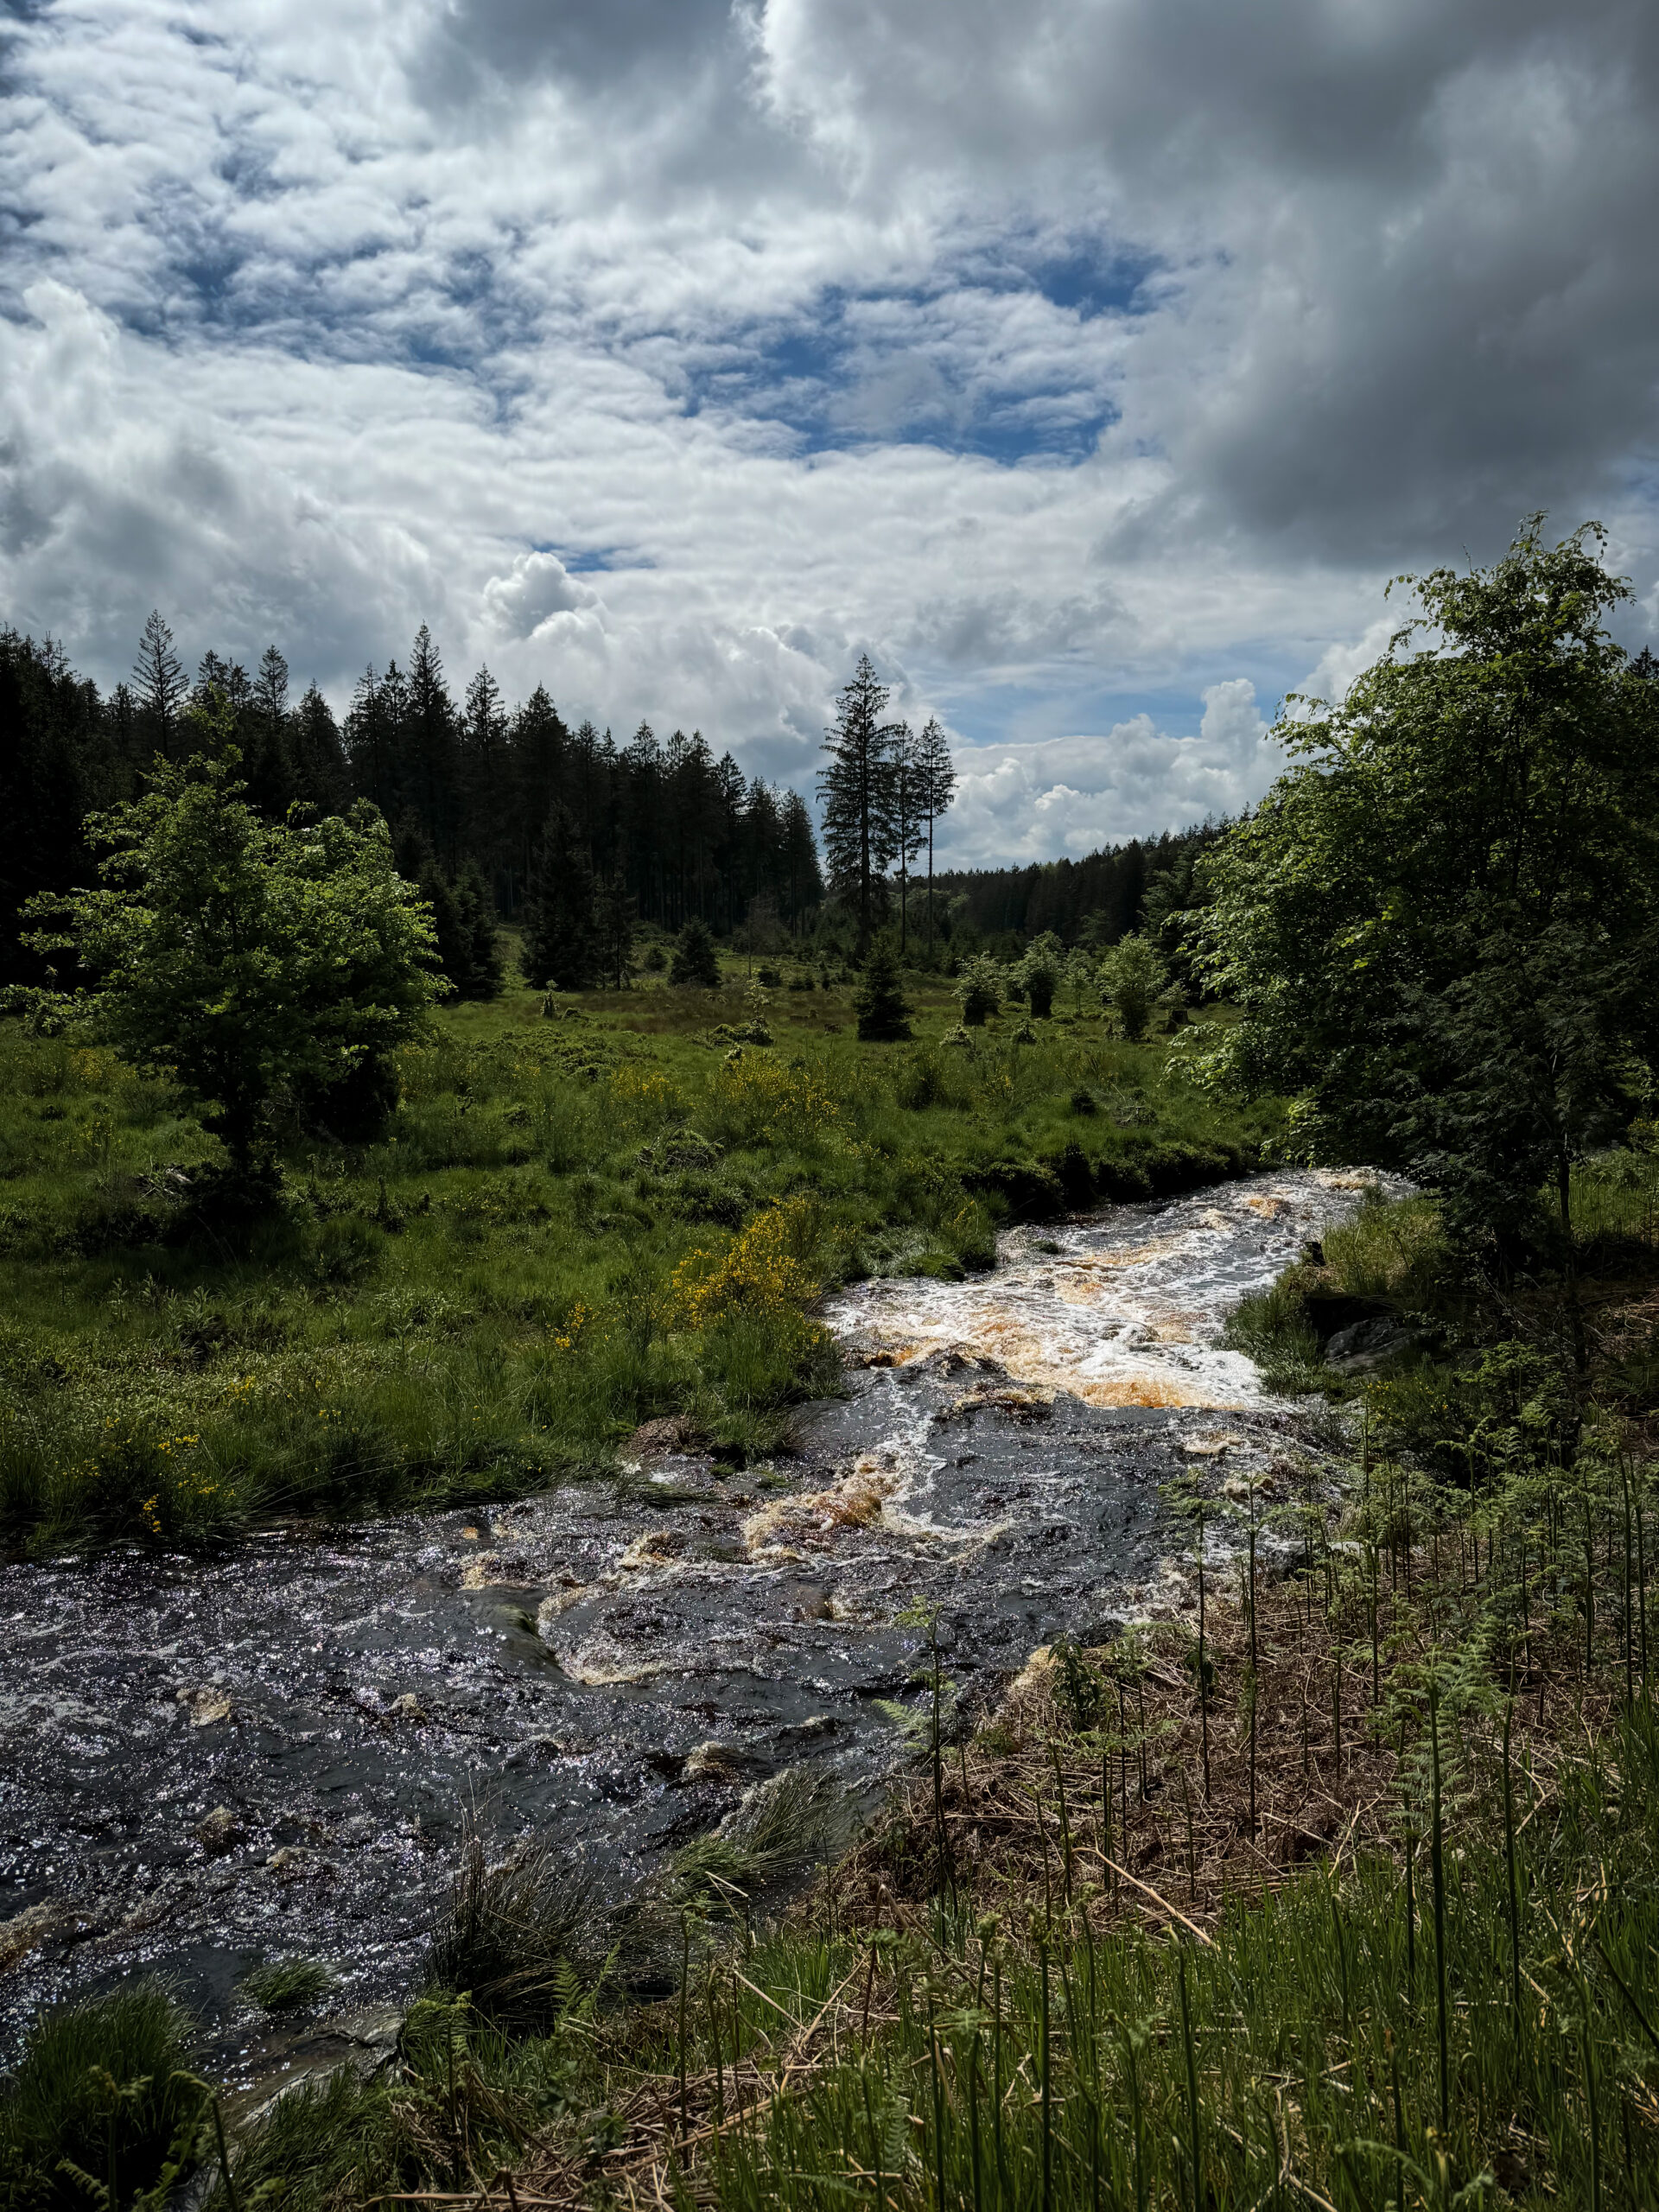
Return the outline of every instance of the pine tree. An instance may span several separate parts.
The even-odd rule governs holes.
[[[717,988],[721,979],[715,947],[707,925],[700,917],[692,917],[683,929],[673,957],[668,981],[676,987]]]
[[[860,950],[868,945],[876,903],[897,847],[893,816],[892,728],[882,721],[889,693],[879,682],[867,654],[861,655],[854,676],[842,690],[835,728],[825,735],[824,748],[830,755],[830,765],[820,772],[824,846],[834,890],[856,911]]]
[[[142,714],[151,749],[172,758],[175,734],[188,690],[184,668],[175,649],[172,632],[157,611],[153,609],[143,627],[138,656],[132,671],[133,687]]]
[[[601,969],[612,988],[620,990],[626,983],[632,956],[639,901],[630,894],[624,874],[619,868],[600,889],[595,909],[596,932]]]
[[[821,903],[823,887],[816,836],[807,805],[799,793],[792,790],[785,793],[780,819],[780,874],[787,887],[787,909],[798,935],[804,915]]]
[[[328,704],[314,681],[290,720],[289,736],[292,777],[296,795],[325,815],[343,811],[348,794],[349,779],[339,729]]]
[[[594,921],[594,880],[593,869],[568,810],[559,805],[550,814],[532,862],[524,906],[524,932],[522,963],[526,978],[540,988],[576,991],[592,987],[597,966]]]
[[[46,963],[20,942],[20,911],[28,899],[39,893],[63,891],[92,873],[81,829],[87,798],[76,743],[87,702],[48,643],[41,647],[9,630],[0,633],[0,820],[8,826],[0,841],[0,984],[44,981]]]
[[[858,1038],[863,1041],[899,1041],[912,1035],[909,1017],[911,1011],[902,995],[897,965],[890,943],[885,937],[876,939],[866,963],[862,981],[855,999]]]
[[[891,727],[890,772],[892,791],[892,820],[896,856],[899,867],[900,955],[907,949],[907,909],[909,870],[922,845],[929,784],[923,763],[921,741],[912,734],[907,722],[901,721]]]
[[[955,793],[957,776],[946,734],[936,718],[930,718],[916,744],[916,766],[920,816],[925,822],[928,858],[928,884],[927,909],[929,943],[933,932],[934,831],[937,821],[949,809]]]
[[[514,833],[509,842],[511,856],[506,865],[508,910],[514,910],[528,874],[539,824],[543,824],[556,804],[569,803],[565,783],[571,738],[544,686],[539,683],[512,719],[509,743],[510,781],[506,801]]]
[[[405,720],[408,794],[438,855],[448,865],[454,866],[461,830],[460,748],[456,712],[444,679],[441,657],[424,622],[414,640],[408,674],[408,708]]]
[[[471,939],[452,886],[434,856],[427,855],[414,880],[431,913],[437,964],[456,995],[465,995],[464,985],[471,972]]]
[[[463,862],[454,886],[454,899],[467,943],[467,971],[465,979],[454,978],[461,995],[471,1000],[490,1000],[499,995],[504,982],[504,966],[498,938],[495,904],[478,861],[469,855]]]
[[[480,864],[493,869],[501,862],[510,839],[507,829],[507,758],[508,724],[499,687],[486,666],[481,666],[469,683],[460,725],[460,835],[462,845]]]

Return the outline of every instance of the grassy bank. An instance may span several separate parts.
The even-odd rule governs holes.
[[[835,1351],[807,1311],[820,1287],[879,1271],[957,1273],[988,1264],[999,1222],[1214,1180],[1249,1165],[1275,1127],[1271,1114],[1232,1114],[1166,1073],[1170,1044],[1113,1042],[1098,1018],[1014,1019],[952,1044],[955,1001],[919,984],[914,1044],[860,1045],[847,989],[776,990],[760,1005],[736,975],[721,993],[642,989],[553,1004],[519,987],[495,1004],[442,1012],[432,1040],[400,1056],[401,1103],[383,1142],[351,1147],[296,1134],[287,1151],[279,1203],[250,1220],[213,1168],[217,1149],[162,1086],[138,1080],[101,1052],[0,1024],[0,1534],[12,1549],[200,1539],[267,1516],[351,1513],[521,1491],[604,1461],[641,1421],[671,1413],[734,1457],[768,1453],[785,1439],[790,1405],[834,1385]]]
[[[1468,1378],[1459,1471],[1407,1454],[1385,1376],[1370,1381],[1348,1507],[1332,1514],[1290,1460],[1230,1503],[1247,1541],[1221,1567],[1206,1530],[1204,1605],[1096,1648],[1039,1653],[992,1713],[966,1717],[918,1620],[916,1779],[865,1839],[777,1923],[764,1915],[771,1877],[799,1850],[773,1786],[719,1838],[690,1847],[652,1897],[608,1918],[545,1857],[464,1872],[392,2068],[373,2082],[345,2074],[290,2095],[235,2152],[236,2203],[278,2202],[309,2212],[400,2201],[490,2207],[630,2205],[1156,2208],[1650,2207],[1659,2201],[1659,1732],[1652,1471],[1611,1423],[1512,1389],[1516,1352],[1496,1348]],[[1250,1573],[1248,1531],[1276,1518],[1296,1536],[1299,1562],[1280,1580]],[[204,2103],[196,2156],[217,2158]]]

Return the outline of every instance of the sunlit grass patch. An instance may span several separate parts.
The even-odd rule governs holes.
[[[952,1274],[992,1262],[997,1224],[1012,1215],[1180,1187],[1230,1171],[1273,1127],[1272,1114],[1236,1115],[1165,1073],[1162,1048],[1125,1046],[1084,1022],[1036,1024],[1028,1045],[988,1027],[962,1052],[938,1046],[957,1009],[942,984],[918,982],[918,1045],[902,1054],[856,1042],[844,988],[772,995],[773,1046],[727,1057],[744,978],[718,994],[644,989],[553,1004],[526,990],[442,1012],[432,1038],[398,1054],[401,1102],[383,1139],[355,1147],[296,1133],[275,1205],[238,1217],[215,1180],[215,1145],[158,1084],[136,1082],[106,1055],[0,1023],[0,1531],[14,1548],[93,1542],[193,1543],[275,1514],[375,1512],[418,1502],[501,1496],[604,1464],[638,1421],[679,1410],[730,1449],[774,1450],[800,1398],[834,1385],[835,1350],[808,1312],[819,1289],[881,1268]],[[1122,1106],[1080,1122],[1067,1103],[1081,1084]],[[812,1221],[811,1250],[779,1224]]]
[[[239,1985],[244,1994],[262,2011],[273,2013],[298,2009],[315,2003],[334,1987],[334,1976],[326,1967],[315,1961],[296,1958],[261,1966],[244,1975]]]

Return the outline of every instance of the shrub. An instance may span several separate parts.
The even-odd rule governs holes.
[[[810,1068],[792,1066],[771,1057],[746,1052],[721,1064],[710,1084],[712,1096],[730,1135],[741,1143],[802,1141],[824,1135],[839,1117],[836,1103],[821,1076]]]
[[[1130,1042],[1144,1039],[1158,1008],[1171,1009],[1179,1002],[1179,987],[1172,984],[1161,954],[1149,940],[1133,933],[1124,938],[1105,955],[1100,967],[1101,998]]]
[[[989,957],[982,955],[971,959],[964,966],[957,982],[956,995],[961,1007],[963,1024],[969,1027],[982,1027],[1001,1003],[1003,986],[1001,972]]]
[[[587,1876],[542,1845],[525,1845],[503,1861],[491,1865],[481,1836],[474,1831],[466,1840],[451,1894],[434,1938],[428,1972],[431,1988],[467,1996],[474,2009],[504,2030],[521,2031],[543,2029],[581,1994],[583,1936],[594,1922],[594,1901]]]
[[[1058,937],[1052,931],[1045,931],[1033,941],[1018,970],[1033,1016],[1042,1020],[1049,1018],[1062,975],[1065,952]]]
[[[283,2012],[313,2003],[333,1987],[334,1978],[327,1967],[313,1961],[293,1959],[258,1967],[243,1977],[240,1986],[251,2001],[267,2012]]]
[[[899,1106],[911,1111],[921,1111],[938,1103],[944,1093],[943,1073],[937,1058],[931,1052],[920,1052],[906,1058],[898,1071],[893,1091]]]
[[[821,1279],[811,1260],[820,1233],[818,1208],[810,1198],[796,1198],[774,1205],[756,1217],[718,1258],[697,1250],[683,1261],[673,1274],[675,1298],[689,1327],[700,1330],[736,1310],[776,1313],[798,1311],[817,1295]]]

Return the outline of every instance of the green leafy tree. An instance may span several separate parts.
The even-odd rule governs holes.
[[[1045,931],[1033,941],[1020,965],[1020,976],[1033,1015],[1039,1019],[1049,1019],[1063,974],[1065,950],[1058,938],[1052,931]]]
[[[877,939],[870,952],[855,1001],[858,1038],[865,1041],[899,1041],[911,1037],[910,1008],[904,998],[893,949],[885,936]]]
[[[721,978],[716,950],[707,925],[701,918],[694,917],[683,925],[671,964],[669,980],[671,986],[713,989],[719,987]]]
[[[172,1079],[226,1146],[234,1169],[255,1181],[269,1171],[280,1108],[340,1084],[421,1028],[441,984],[432,974],[433,930],[416,889],[397,875],[385,823],[366,805],[311,825],[272,826],[259,820],[235,774],[238,755],[224,742],[230,709],[216,696],[185,716],[186,735],[213,748],[181,764],[157,760],[143,797],[91,818],[91,841],[104,849],[99,888],[34,901],[40,950],[73,952],[88,982],[64,1003],[133,1067]]]
[[[596,978],[599,959],[595,923],[595,888],[594,873],[569,811],[561,804],[553,809],[532,861],[524,911],[523,969],[529,981],[539,988],[571,991],[590,988]]]
[[[1149,940],[1132,933],[1106,952],[1098,969],[1102,999],[1129,1041],[1139,1041],[1146,1036],[1160,1005],[1167,1001],[1171,982],[1161,954]]]
[[[999,1009],[1003,995],[1003,974],[995,961],[987,955],[976,955],[963,964],[954,990],[961,1008],[963,1024],[967,1027],[982,1027]]]
[[[1472,1236],[1521,1230],[1548,1185],[1570,1252],[1573,1163],[1624,1129],[1659,1051],[1659,695],[1626,666],[1602,619],[1630,593],[1599,561],[1602,531],[1591,524],[1550,548],[1535,516],[1494,567],[1410,578],[1421,611],[1337,706],[1293,699],[1275,733],[1294,761],[1252,819],[1236,827],[1205,866],[1217,899],[1206,923],[1211,979],[1242,1011],[1216,1073],[1253,1091],[1278,1088],[1298,1096],[1300,1127],[1316,1152],[1402,1167],[1440,1190],[1448,1224]]]

